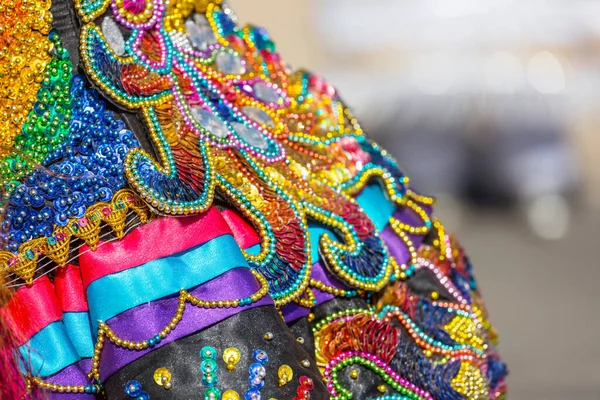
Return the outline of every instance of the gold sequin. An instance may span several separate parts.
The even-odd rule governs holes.
[[[278,372],[279,381],[278,382],[279,386],[283,386],[293,379],[293,372],[292,368],[288,365],[284,364],[279,367]]]
[[[241,355],[238,349],[234,348],[228,348],[224,350],[223,355],[223,359],[226,364],[226,367],[228,371],[232,371],[236,368],[235,367],[240,360],[241,359]]]
[[[239,395],[236,391],[232,390],[228,390],[223,393],[222,398],[224,400],[240,400],[240,396]]]
[[[156,384],[163,387],[169,391],[172,387],[171,380],[172,376],[171,373],[168,369],[164,368],[158,368],[154,373],[153,377]]]
[[[22,126],[32,108],[42,81],[45,68],[51,59],[50,51],[53,43],[46,36],[51,28],[52,18],[50,11],[51,0],[25,0],[21,2],[15,1],[4,1],[0,3],[0,155],[7,155],[14,142],[15,137],[21,133]]]

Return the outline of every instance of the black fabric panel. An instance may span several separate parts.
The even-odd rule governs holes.
[[[322,304],[314,308],[313,312],[316,317],[314,321],[317,322],[322,319],[334,313],[349,309],[356,308],[364,309],[368,308],[366,301],[361,297],[354,297],[352,298],[335,298],[328,302]]]
[[[77,73],[81,71],[79,67],[80,56],[79,51],[79,36],[80,32],[79,25],[73,0],[57,0],[52,1],[51,10],[53,17],[53,22],[52,26],[59,31],[63,46],[68,50],[72,64],[74,68],[74,72]]]
[[[442,285],[437,281],[432,272],[426,269],[422,269],[415,272],[406,282],[412,293],[422,298],[430,299],[431,293],[435,291],[439,294],[439,301],[454,301],[454,299]]]
[[[300,377],[306,375],[313,379],[315,388],[311,394],[312,399],[329,399],[329,395],[312,356],[305,351],[305,346],[299,344],[275,309],[269,305],[244,311],[204,330],[164,346],[131,363],[107,380],[105,387],[108,400],[118,399],[129,400],[124,389],[128,380],[138,380],[151,399],[194,399],[203,398],[205,387],[201,384],[200,359],[199,353],[203,346],[213,346],[218,352],[217,362],[219,367],[217,387],[223,392],[228,389],[236,390],[242,399],[248,387],[248,368],[252,362],[252,350],[259,349],[266,351],[270,359],[265,366],[266,370],[265,385],[261,391],[262,399],[275,398],[281,400],[291,399],[295,396]],[[222,358],[223,350],[229,347],[236,347],[241,353],[241,359],[234,371],[228,372]],[[169,392],[154,382],[153,377],[154,371],[161,367],[169,369],[172,374],[172,388]],[[293,380],[282,387],[278,386],[277,372],[282,363],[291,366],[294,372]],[[303,367],[300,362],[305,359],[309,359],[311,364],[309,368]],[[269,341],[264,339],[265,332],[273,332],[273,339]]]
[[[352,364],[338,371],[338,381],[342,387],[349,390],[353,395],[353,399],[375,399],[381,396],[396,394],[393,390],[390,389],[390,386],[385,384],[381,377],[371,370],[358,364]],[[352,379],[350,375],[352,370],[358,371],[358,378]],[[378,387],[383,384],[387,387],[385,392],[380,392]]]
[[[312,326],[305,317],[296,321],[289,325],[289,328],[299,344],[313,357],[315,353],[314,346],[314,336],[312,330]]]

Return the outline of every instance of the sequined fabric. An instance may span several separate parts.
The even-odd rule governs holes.
[[[4,191],[0,261],[4,286],[13,294],[0,313],[25,362],[21,386],[43,391],[49,398],[188,398],[199,396],[209,399],[503,399],[507,371],[496,351],[497,335],[490,323],[470,263],[459,242],[433,214],[435,200],[418,193],[390,155],[368,137],[334,88],[317,75],[288,68],[265,28],[238,25],[234,12],[220,1],[106,0],[76,0],[73,8],[62,0],[53,0],[57,26],[74,28],[67,33],[51,29],[50,3],[39,1],[4,4],[8,18],[0,29],[2,43],[0,109],[2,114],[0,174]]]

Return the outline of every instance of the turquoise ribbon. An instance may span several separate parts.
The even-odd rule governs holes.
[[[47,326],[36,334],[25,344],[20,346],[19,350],[23,358],[23,362],[29,365],[30,371],[33,375],[37,375],[44,377],[53,375],[70,365],[79,361],[80,357],[75,347],[74,347],[62,321],[57,321]],[[25,373],[24,365],[21,365],[21,369]]]
[[[63,314],[63,322],[69,337],[74,347],[81,358],[89,358],[93,356],[94,352],[94,345],[89,316],[89,313],[85,312],[67,312]]]
[[[376,183],[371,183],[365,187],[361,193],[355,198],[364,211],[371,219],[375,225],[378,231],[382,231],[387,225],[390,218],[394,213],[396,209],[395,205],[389,200],[380,185]]]
[[[177,293],[182,289],[190,289],[208,281],[232,269],[240,267],[249,267],[232,235],[223,235],[205,243],[180,253],[148,262],[140,266],[100,278],[89,285],[87,289],[87,295],[93,332],[97,330],[98,321],[105,321],[127,310],[142,304]]]

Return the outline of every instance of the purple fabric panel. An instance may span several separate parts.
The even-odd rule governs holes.
[[[147,340],[155,335],[167,325],[175,314],[178,303],[178,296],[172,296],[133,308],[111,319],[107,323],[119,337],[132,341],[140,341]],[[243,268],[236,268],[190,291],[192,295],[204,300],[232,300],[250,296],[261,287],[249,269]],[[259,301],[245,307],[208,309],[196,307],[188,303],[183,314],[183,318],[172,332],[155,347],[156,348],[201,330],[244,310],[260,306],[274,304],[270,296],[265,296]],[[121,368],[153,350],[132,351],[118,347],[107,341],[101,357],[101,369],[102,379],[105,380]]]
[[[312,267],[311,278],[318,280],[332,287],[343,289],[347,289],[349,288],[339,281],[328,271],[324,268],[320,262],[316,262]],[[282,307],[281,306],[281,311],[284,316],[285,321],[288,323],[306,316],[310,313],[310,310],[294,303],[289,303]],[[335,296],[331,294],[315,289],[313,291],[317,304],[321,304],[333,299]]]
[[[396,211],[393,215],[393,217],[405,223],[409,224],[413,226],[422,226],[423,222],[417,213],[411,209],[407,207],[403,207],[402,209]],[[432,207],[425,205],[421,205],[421,208],[427,213],[430,217],[432,213]]]
[[[87,358],[80,361],[65,368],[58,373],[46,379],[48,383],[64,385],[88,385],[89,381],[86,374],[91,370],[91,359]],[[63,393],[47,392],[47,398],[51,400],[91,400],[95,399],[95,396],[91,394],[79,393],[75,394],[69,393]]]
[[[328,271],[324,265],[323,266],[318,260],[313,266],[311,274],[311,278],[312,278],[335,288],[342,289],[348,289],[349,287],[341,282],[332,274]]]
[[[295,303],[289,303],[280,308],[286,323],[290,323],[299,319],[305,317],[310,313],[310,309],[301,306]]]
[[[343,289],[348,289],[348,287],[344,285],[325,269],[320,262],[316,262],[312,267],[311,278],[318,280],[332,287]],[[288,323],[306,316],[310,313],[310,310],[294,303],[289,303],[282,307],[281,306],[281,311],[284,316],[285,321]],[[313,291],[317,304],[322,304],[334,298],[334,295],[315,289]]]
[[[391,256],[394,257],[399,265],[407,263],[410,259],[410,255],[408,249],[402,240],[393,230],[388,224],[385,229],[381,232],[381,236],[387,246]],[[393,216],[400,221],[415,226],[422,226],[423,222],[418,215],[409,208],[406,207],[401,210],[395,212]],[[408,234],[408,236],[417,250],[420,246],[425,236],[426,235],[414,235]],[[431,212],[431,207],[424,207],[423,208],[429,215]]]

